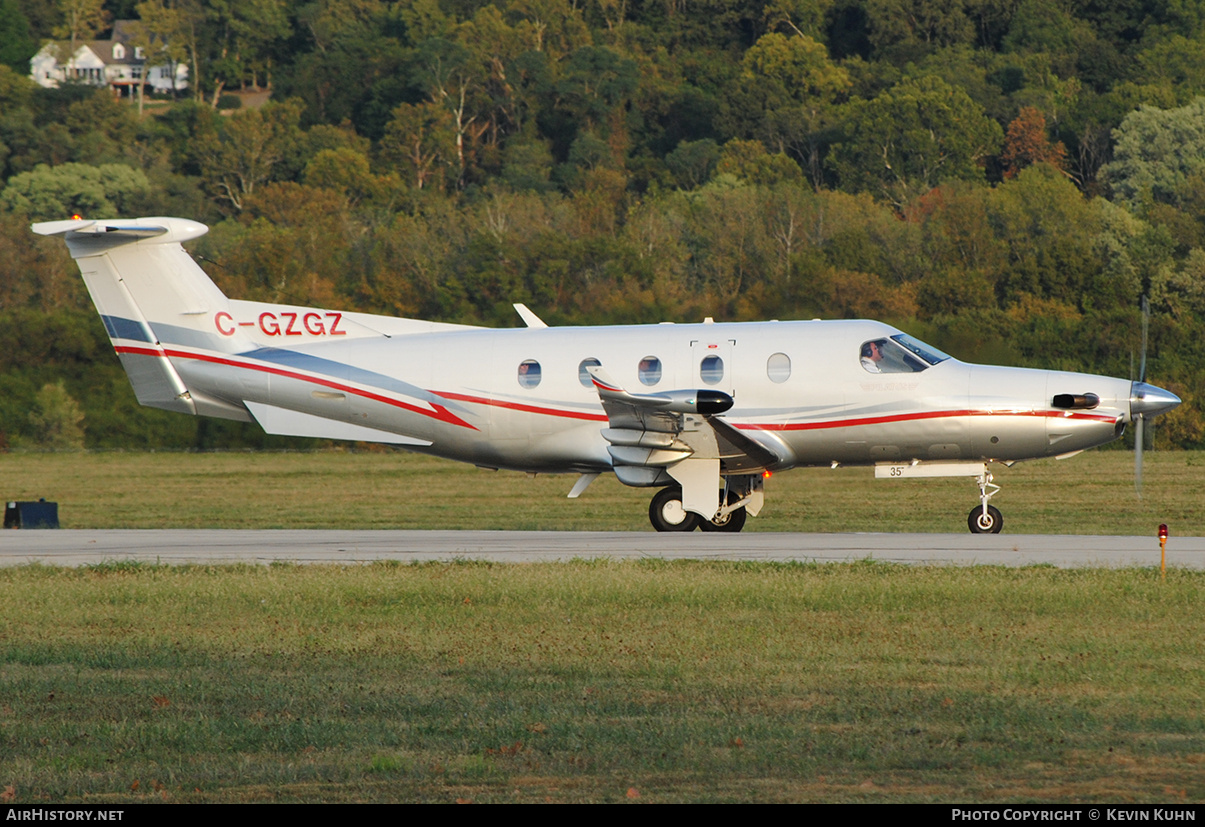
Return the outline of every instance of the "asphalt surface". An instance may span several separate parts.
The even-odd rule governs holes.
[[[609,557],[619,559],[637,558],[831,562],[870,560],[907,564],[1087,567],[1159,567],[1160,547],[1157,537],[1043,535],[742,533],[738,534],[622,532],[250,530],[12,530],[0,530],[0,567],[36,563],[60,566],[75,566],[122,561],[176,564],[250,563],[267,564],[276,561],[355,564],[381,560],[409,562],[468,560],[526,563]],[[1205,537],[1171,537],[1167,544],[1167,566],[1205,570]]]

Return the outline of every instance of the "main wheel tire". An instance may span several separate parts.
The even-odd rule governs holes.
[[[649,509],[649,518],[654,528],[660,532],[686,532],[693,531],[701,521],[700,516],[683,508],[681,488],[667,487],[658,492],[652,499]]]
[[[1001,532],[1003,521],[1001,512],[993,506],[988,505],[986,517],[981,506],[976,506],[970,513],[968,517],[968,527],[972,533],[981,534],[987,533],[996,534]]]
[[[742,507],[731,512],[724,517],[716,520],[707,520],[700,518],[699,527],[703,532],[725,532],[736,533],[742,530],[747,518],[746,508]],[[728,499],[729,504],[740,498],[734,493],[730,493]]]

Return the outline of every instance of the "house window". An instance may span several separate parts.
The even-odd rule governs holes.
[[[114,60],[123,60],[125,57],[125,48],[123,44],[119,43],[113,45],[112,50],[112,55]]]
[[[135,47],[135,59],[140,60],[145,60],[144,50],[142,47]]]

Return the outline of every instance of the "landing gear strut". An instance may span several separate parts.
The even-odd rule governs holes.
[[[1003,520],[1000,510],[988,504],[991,497],[1000,490],[1000,486],[992,484],[992,476],[984,467],[984,471],[977,479],[980,490],[981,505],[972,509],[968,517],[968,527],[972,533],[986,533],[999,534],[1002,528]]]
[[[747,513],[745,507],[741,506],[726,513],[724,508],[710,521],[700,518],[699,527],[703,532],[728,532],[735,533],[741,531],[746,521]],[[739,502],[742,498],[734,491],[729,491],[727,501],[729,505]]]

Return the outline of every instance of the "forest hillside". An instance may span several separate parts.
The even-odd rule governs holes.
[[[74,267],[59,241],[33,236],[29,223],[71,216],[180,215],[212,225],[191,250],[223,290],[234,297],[501,326],[520,325],[510,303],[523,301],[551,324],[871,317],[891,322],[964,360],[1133,376],[1140,356],[1143,298],[1151,308],[1147,376],[1186,401],[1151,430],[1157,447],[1202,447],[1205,433],[1197,403],[1205,372],[1205,120],[1205,0],[515,0],[485,3],[472,0],[0,0],[0,447],[210,448],[293,444],[237,424],[182,417],[138,407]],[[169,97],[116,98],[107,90],[76,84],[45,90],[28,79],[30,57],[46,42],[65,44],[103,37],[113,20],[136,20],[152,59],[189,66],[190,85]]]

